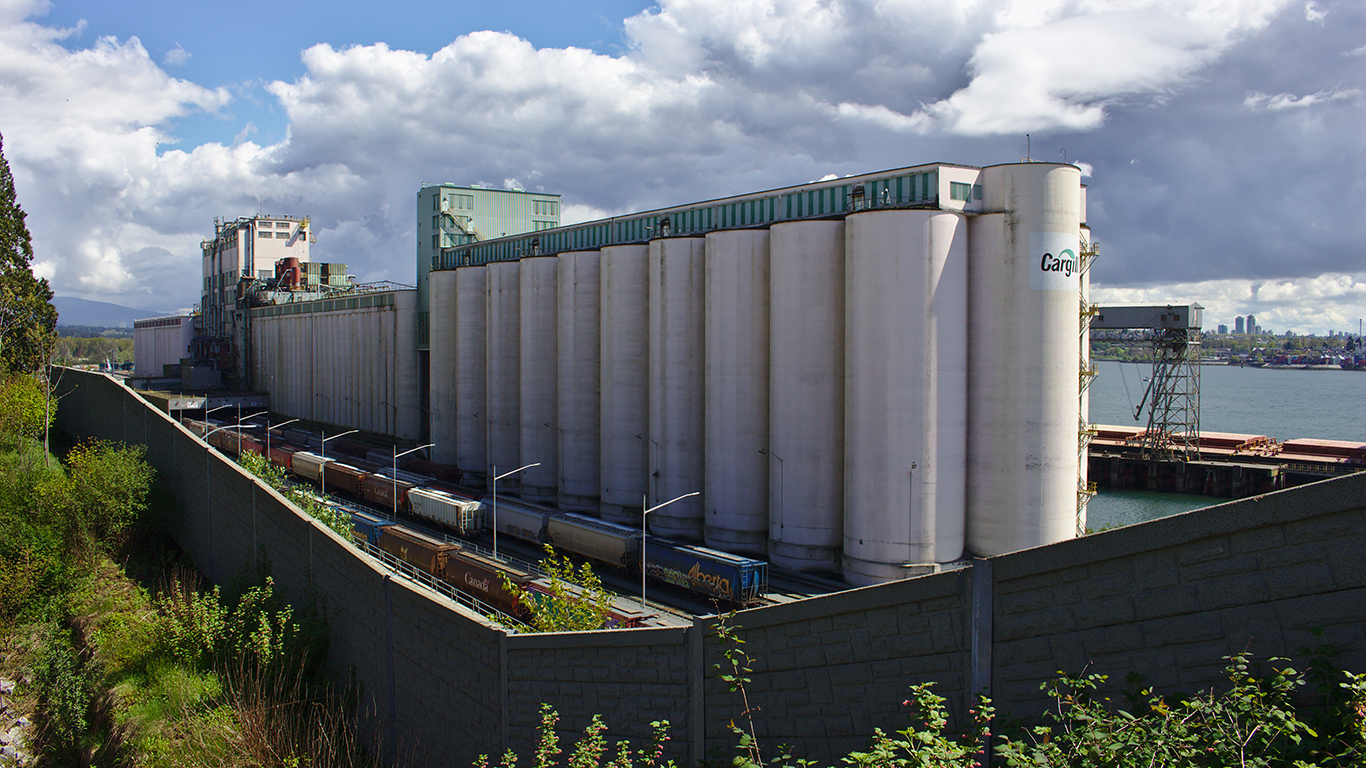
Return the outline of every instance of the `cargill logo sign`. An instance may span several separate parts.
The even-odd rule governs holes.
[[[1031,232],[1029,239],[1030,248],[1028,265],[1030,288],[1034,290],[1051,291],[1078,291],[1078,279],[1081,269],[1077,255],[1079,238],[1078,233],[1046,232]]]
[[[1048,251],[1043,254],[1040,263],[1040,269],[1044,272],[1061,272],[1064,276],[1069,277],[1073,274],[1076,268],[1076,254],[1071,248],[1063,248],[1056,256]]]

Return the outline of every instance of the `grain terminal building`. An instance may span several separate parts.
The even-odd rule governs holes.
[[[244,308],[251,388],[269,393],[276,413],[433,444],[432,459],[457,465],[475,487],[498,471],[539,464],[498,484],[500,493],[639,526],[640,509],[695,491],[701,493],[651,514],[651,532],[766,558],[777,565],[811,572],[837,572],[855,585],[905,577],[972,554],[992,555],[1073,537],[1085,524],[1086,479],[1087,267],[1093,254],[1079,169],[1067,164],[1023,163],[984,167],[937,163],[808,184],[558,227],[558,196],[424,184],[418,204],[418,290],[360,286],[318,297],[294,295]],[[484,194],[522,195],[504,205],[518,220],[479,224]]]
[[[476,483],[495,471],[539,463],[499,487],[522,498],[638,525],[641,507],[702,491],[651,515],[651,532],[766,557],[777,565],[811,571],[836,571],[856,585],[897,578],[972,554],[994,554],[1070,538],[1084,525],[1087,350],[1084,328],[1090,241],[1079,169],[1071,165],[1023,163],[988,167],[931,164],[721,199],[443,248],[429,270],[429,432],[435,460],[456,464]]]

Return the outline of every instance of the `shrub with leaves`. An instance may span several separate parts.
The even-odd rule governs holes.
[[[605,735],[606,726],[600,715],[594,715],[581,738],[571,750],[567,768],[676,768],[674,760],[663,760],[664,743],[668,741],[668,720],[651,722],[652,740],[648,748],[632,752],[628,741],[617,741],[614,750],[609,748]],[[542,702],[537,744],[532,761],[534,768],[553,768],[559,765],[559,757],[563,754],[556,729],[559,719],[558,713],[548,704]],[[513,751],[507,750],[498,764],[498,768],[516,768],[520,757]],[[489,768],[489,757],[480,754],[473,764],[475,768]]]
[[[123,534],[147,508],[147,498],[155,472],[145,459],[146,446],[117,444],[99,440],[88,440],[74,446],[67,455],[66,462],[70,469],[70,496],[73,515],[72,522],[78,545],[99,545],[110,547],[118,544]]]
[[[1306,682],[1303,673],[1289,666],[1280,666],[1286,659],[1270,658],[1268,672],[1243,653],[1227,657],[1226,675],[1232,686],[1224,692],[1209,691],[1186,698],[1169,699],[1145,688],[1137,692],[1145,711],[1133,712],[1111,707],[1110,700],[1094,696],[1107,677],[1099,674],[1061,678],[1041,686],[1056,703],[1046,718],[1054,723],[1037,726],[1020,739],[1005,739],[996,750],[1007,766],[1113,766],[1117,768],[1172,765],[1261,767],[1282,766],[1361,766],[1361,723],[1366,717],[1363,678],[1349,674],[1338,686],[1350,691],[1344,702],[1358,702],[1342,733],[1329,740],[1339,747],[1336,754],[1314,746],[1323,736],[1303,721],[1297,710],[1297,695]]]
[[[224,604],[219,587],[215,586],[211,592],[201,593],[193,591],[173,592],[157,599],[156,606],[161,619],[161,640],[164,647],[178,660],[203,669],[215,663],[246,661],[258,667],[269,668],[288,658],[301,658],[309,653],[300,625],[294,620],[293,608],[276,593],[273,578],[267,576],[264,583],[249,587],[230,609]]]
[[[15,445],[23,438],[37,439],[42,437],[55,418],[56,401],[48,402],[47,382],[42,376],[17,373],[11,375],[0,384],[0,439],[11,445]]]
[[[513,583],[507,575],[500,573],[504,589],[516,596],[519,602],[529,608],[531,616],[529,623],[534,630],[540,632],[584,631],[603,629],[615,600],[615,594],[603,587],[600,579],[587,562],[578,566],[567,556],[557,554],[551,545],[546,544],[544,548],[548,556],[540,562],[548,583],[547,591],[529,589]]]
[[[349,517],[333,508],[324,504],[298,487],[289,483],[284,469],[272,463],[265,457],[255,453],[243,451],[238,458],[238,463],[250,472],[260,478],[306,513],[323,523],[347,540],[351,540],[352,526]]]

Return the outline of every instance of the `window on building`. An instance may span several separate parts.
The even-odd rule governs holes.
[[[288,238],[291,233],[282,231],[275,233],[276,238]]]
[[[439,246],[438,241],[439,235],[433,233],[432,238],[432,248],[438,248]]]
[[[973,187],[973,198],[976,200],[983,200],[982,184],[974,184]]]
[[[972,184],[956,182],[950,182],[950,196],[951,200],[960,201],[967,201],[971,199],[972,193]]]
[[[258,232],[258,237],[263,238],[268,238],[272,237],[272,232],[263,230]]]

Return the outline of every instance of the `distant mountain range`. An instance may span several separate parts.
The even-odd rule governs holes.
[[[111,328],[132,328],[134,320],[144,319],[172,314],[174,312],[136,309],[110,303],[84,300],[71,297],[54,297],[51,302],[59,312],[58,324],[64,326],[89,326]]]

